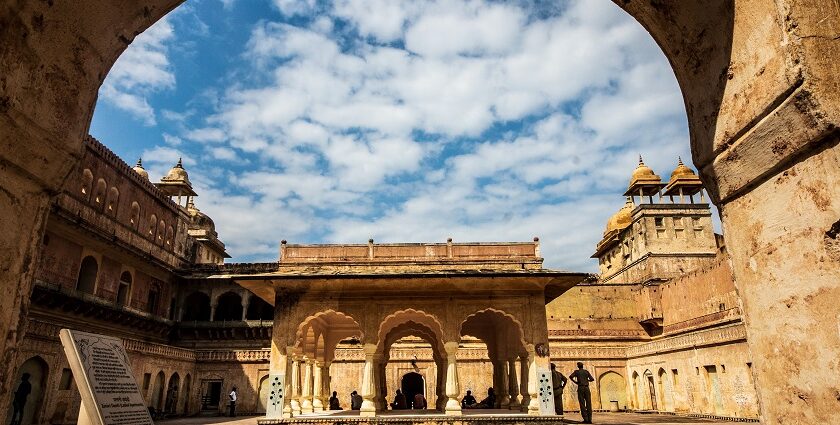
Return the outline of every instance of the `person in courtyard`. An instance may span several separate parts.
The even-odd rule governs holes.
[[[472,408],[483,409],[491,409],[495,408],[496,401],[496,397],[494,389],[491,386],[488,390],[488,396],[479,403]]]
[[[472,394],[471,390],[467,390],[466,393],[465,397],[461,400],[461,404],[462,408],[471,408],[477,404],[477,402],[475,398]]]
[[[578,386],[577,391],[581,414],[583,419],[583,423],[590,424],[592,423],[592,416],[591,395],[589,387],[589,383],[594,381],[594,379],[590,373],[585,369],[582,362],[578,362],[577,365],[578,369],[572,372],[569,378]]]
[[[553,393],[555,408],[555,413],[558,415],[563,415],[564,413],[562,397],[563,397],[563,391],[567,383],[567,378],[557,370],[555,364],[551,362],[550,369],[551,367],[551,372],[553,388]]]
[[[11,425],[20,425],[22,420],[24,408],[28,397],[31,392],[32,387],[29,381],[31,375],[28,373],[23,373],[21,377],[21,382],[14,394],[13,405],[13,411]]]
[[[235,413],[237,397],[237,387],[234,386],[229,394],[229,416],[231,417],[235,417]]]
[[[427,408],[427,403],[426,399],[422,393],[418,393],[414,395],[413,404],[413,409],[418,410],[422,410]]]
[[[333,391],[331,396],[329,400],[329,410],[341,410],[339,400],[337,396],[337,392]]]
[[[351,410],[360,410],[362,403],[363,399],[355,390],[351,392]]]
[[[395,396],[394,401],[391,405],[392,410],[402,410],[407,409],[407,403],[405,395],[398,389]]]

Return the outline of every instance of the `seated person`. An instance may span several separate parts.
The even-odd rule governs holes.
[[[337,397],[337,392],[333,391],[332,395],[329,399],[329,409],[327,410],[341,410],[339,400]]]
[[[481,409],[494,409],[495,407],[496,398],[494,389],[491,386],[488,390],[488,396],[475,406],[474,408]]]
[[[363,399],[356,391],[352,391],[351,394],[351,410],[360,410],[362,405]]]
[[[427,407],[427,402],[423,394],[419,393],[418,393],[414,395],[413,405],[413,409],[418,410],[426,409]]]
[[[407,409],[407,401],[405,395],[398,389],[395,396],[394,402],[390,404],[392,410],[402,410]]]
[[[472,394],[470,390],[467,390],[465,397],[461,400],[461,404],[462,408],[473,408],[477,403],[476,399],[475,398]]]

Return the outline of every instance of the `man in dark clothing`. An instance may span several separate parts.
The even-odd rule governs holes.
[[[13,406],[12,425],[20,425],[21,423],[25,404],[29,394],[31,393],[31,384],[29,383],[30,375],[29,373],[23,373],[21,377],[21,381],[16,392],[14,393]]]
[[[571,373],[569,378],[578,386],[577,391],[581,414],[583,419],[583,423],[588,424],[592,424],[592,416],[591,395],[589,387],[589,382],[594,382],[594,379],[590,373],[583,368],[583,363],[578,361],[577,365],[578,369]]]
[[[564,414],[562,398],[563,394],[563,390],[567,383],[567,378],[563,374],[556,370],[556,365],[553,363],[550,364],[551,370],[553,389],[553,393],[555,408],[555,413],[558,415],[562,415]]]
[[[491,386],[488,390],[488,395],[486,398],[476,405],[476,408],[481,409],[494,409],[496,402],[496,397],[494,389]]]
[[[336,391],[333,391],[332,395],[329,400],[329,410],[341,410],[339,399],[338,399]]]
[[[360,410],[363,400],[363,399],[355,390],[351,392],[351,410]]]
[[[398,389],[395,396],[394,401],[391,405],[392,410],[403,410],[407,409],[407,401],[405,395]]]
[[[472,394],[470,390],[467,390],[465,397],[462,399],[461,404],[462,408],[473,408],[477,403],[476,399],[475,398]]]

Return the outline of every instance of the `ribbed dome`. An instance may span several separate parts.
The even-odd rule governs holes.
[[[189,181],[188,174],[184,168],[183,169],[182,161],[180,157],[178,162],[161,180],[165,182],[184,182],[191,185]]]
[[[679,157],[677,166],[671,174],[670,180],[669,184],[675,183],[677,179],[682,178],[692,178],[692,179],[697,177],[695,173],[692,169],[687,167],[682,161]]]
[[[213,220],[208,216],[202,212],[196,207],[191,198],[187,205],[187,211],[190,216],[192,226],[212,232],[215,232],[215,225]]]
[[[133,168],[133,170],[148,180],[149,179],[149,175],[142,165],[142,158],[139,158],[136,164]]]
[[[621,231],[630,225],[632,221],[632,211],[634,206],[632,201],[629,197],[625,204],[613,215],[612,215],[608,221],[606,229],[604,233],[605,236],[615,230]]]
[[[654,171],[644,163],[642,158],[640,155],[639,159],[639,163],[637,167],[633,172],[631,177],[629,186],[633,186],[633,184],[637,182],[654,181],[661,181],[660,176],[656,175]]]

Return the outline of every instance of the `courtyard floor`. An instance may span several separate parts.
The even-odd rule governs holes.
[[[645,414],[629,413],[597,413],[593,413],[593,423],[598,424],[621,425],[654,424],[666,425],[679,424],[732,424],[733,422],[709,419],[688,417],[675,415]],[[239,425],[256,425],[258,420],[261,416],[231,418],[227,417],[199,417],[183,418],[160,421],[158,423],[170,425],[189,425],[212,424]],[[577,424],[582,422],[579,413],[567,413],[561,423]]]

